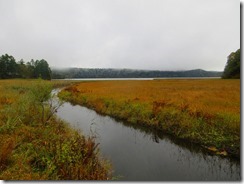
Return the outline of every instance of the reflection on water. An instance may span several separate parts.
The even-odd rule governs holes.
[[[74,106],[69,103],[64,103],[62,107],[58,110],[57,115],[69,123],[75,128],[81,130],[84,135],[88,135],[92,134],[97,136],[97,141],[99,144],[102,156],[110,160],[113,167],[115,176],[122,176],[118,179],[129,181],[135,180],[140,181],[170,181],[188,180],[199,181],[206,180],[211,181],[236,180],[240,180],[240,165],[239,161],[235,161],[225,158],[223,158],[206,154],[198,147],[181,141],[180,142],[158,132],[152,132],[145,128],[132,126],[121,122],[117,122],[113,119],[107,116],[100,116],[95,112],[84,107],[76,105]]]

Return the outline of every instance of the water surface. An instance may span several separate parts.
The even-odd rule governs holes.
[[[129,126],[128,124],[122,122],[118,122],[112,118],[105,116],[101,116],[94,111],[78,105],[73,105],[67,102],[57,111],[58,117],[66,121],[73,127],[80,130],[85,136],[94,135],[97,137],[96,142],[100,144],[99,146],[102,156],[109,160],[112,164],[114,172],[113,175],[120,180],[133,181],[205,181],[222,181],[226,180],[229,181],[240,180],[240,166],[239,161],[231,160],[227,158],[223,158],[216,156],[212,156],[203,152],[200,147],[182,141],[178,141],[166,135],[143,128]]]
[[[119,80],[162,80],[177,79],[177,80],[181,79],[185,80],[186,79],[204,79],[202,80],[207,79],[219,79],[222,77],[160,77],[156,78],[74,78],[58,79],[52,79],[55,80],[67,80],[84,81],[105,81],[110,80],[108,81]]]

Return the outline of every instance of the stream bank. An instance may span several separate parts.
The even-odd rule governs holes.
[[[110,160],[114,171],[113,175],[119,180],[128,181],[236,181],[240,180],[240,161],[227,158],[224,158],[206,153],[198,146],[175,140],[166,135],[148,131],[140,127],[136,128],[117,121],[107,116],[101,116],[94,111],[78,105],[73,105],[68,102],[66,102],[58,109],[57,116],[70,124],[73,128],[78,129],[85,135],[88,136],[92,134],[96,136],[96,141],[99,145],[102,156]]]

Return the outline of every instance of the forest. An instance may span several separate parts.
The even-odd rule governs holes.
[[[15,58],[12,56],[7,54],[0,56],[0,79],[22,78],[26,79],[35,78],[40,78],[48,80],[53,79],[78,78],[166,78],[189,77],[222,77],[223,79],[234,78],[240,78],[240,48],[236,52],[232,52],[227,58],[227,62],[223,72],[221,71],[206,71],[201,69],[178,71],[172,71],[150,70],[145,70],[123,69],[101,68],[63,68],[65,69],[50,68],[48,63],[45,59],[37,60],[31,59],[31,61],[26,62],[22,59],[16,62]]]
[[[29,62],[25,62],[22,58],[20,61],[16,62],[15,58],[12,56],[7,54],[0,56],[0,79],[4,79],[21,78],[27,79],[34,78],[40,78],[48,80],[52,79],[51,78],[51,70],[47,61],[43,59],[34,61],[33,59]]]
[[[144,70],[122,69],[112,69],[92,68],[68,68],[63,70],[59,69],[52,69],[52,78],[56,79],[73,78],[157,78],[188,77],[221,77],[222,73],[223,72],[207,71],[200,69],[193,70],[179,71],[171,71],[149,70]]]

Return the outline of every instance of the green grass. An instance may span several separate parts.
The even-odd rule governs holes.
[[[69,85],[69,83],[63,82],[52,83],[48,81],[36,80],[0,80],[0,139],[2,140],[0,143],[0,179],[3,180],[107,180],[111,179],[111,167],[108,161],[101,158],[98,150],[98,146],[95,142],[93,137],[86,138],[76,131],[68,127],[67,124],[56,118],[52,111],[56,108],[49,105],[45,101],[51,98],[50,93],[52,86],[60,86]]]

